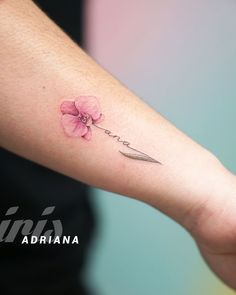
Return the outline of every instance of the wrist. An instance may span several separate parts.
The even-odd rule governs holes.
[[[220,217],[227,208],[229,215],[230,213],[230,208],[234,202],[236,194],[236,176],[232,174],[229,170],[227,170],[217,158],[213,156],[210,161],[211,163],[208,170],[208,175],[205,180],[205,186],[202,194],[190,208],[186,213],[180,223],[187,229],[194,238],[199,239],[206,239],[209,233],[209,232],[217,225],[213,223],[218,219],[220,223]]]

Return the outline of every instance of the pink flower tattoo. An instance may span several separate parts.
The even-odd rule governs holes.
[[[105,117],[101,114],[100,107],[96,98],[92,96],[81,96],[73,101],[64,101],[61,105],[60,109],[62,114],[62,124],[65,132],[68,136],[77,137],[82,137],[87,140],[90,140],[92,135],[91,126],[93,124],[102,122]]]
[[[133,152],[129,152],[119,151],[122,155],[128,158],[132,159],[139,160],[161,164],[163,164],[146,154],[132,147],[129,142],[120,138],[120,136],[114,134],[109,130],[98,125],[96,125],[104,120],[104,116],[101,112],[100,106],[98,101],[96,97],[92,96],[80,96],[72,101],[68,100],[62,102],[60,108],[62,115],[62,125],[66,134],[71,137],[81,137],[86,140],[91,140],[92,134],[92,126],[103,131],[107,135],[123,145],[126,148]]]

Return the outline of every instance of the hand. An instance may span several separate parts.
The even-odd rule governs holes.
[[[222,194],[220,198],[214,196],[206,202],[204,208],[198,216],[198,218],[194,225],[190,230],[191,233],[195,239],[202,255],[211,269],[215,272],[218,277],[229,286],[234,289],[236,289],[236,177],[229,174],[227,180],[224,184],[228,186],[224,190],[226,194]]]

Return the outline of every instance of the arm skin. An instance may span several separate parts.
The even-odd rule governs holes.
[[[173,218],[188,230],[195,239],[202,254],[210,266],[223,281],[231,287],[236,288],[236,183],[235,176],[225,169],[214,156],[177,129],[100,67],[75,44],[29,0],[0,0],[0,144],[3,148],[78,180],[100,188],[138,199],[153,206]],[[131,159],[124,156],[118,150],[127,151],[125,145],[110,136],[101,129],[91,126],[92,136],[90,141],[80,137],[71,137],[66,135],[62,126],[60,106],[63,101],[72,101],[81,96],[96,96],[105,117],[99,125],[117,135],[123,140],[128,141],[132,147],[144,152],[163,164]]]

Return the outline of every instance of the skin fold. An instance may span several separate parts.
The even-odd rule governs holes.
[[[0,5],[0,144],[3,148],[75,179],[103,189],[140,200],[160,210],[175,220],[188,230],[195,240],[202,255],[214,272],[229,286],[236,289],[236,177],[223,166],[217,158],[175,127],[98,65],[67,36],[30,0],[2,0]],[[73,118],[63,111],[61,105],[66,101],[73,102],[80,97],[85,97],[86,104],[86,97],[95,97],[99,104],[99,111],[104,115],[103,120],[95,124],[99,117],[96,112],[79,104]],[[156,161],[139,160],[137,155],[148,156]],[[133,155],[128,157],[120,152]],[[130,150],[130,146],[137,151]]]

